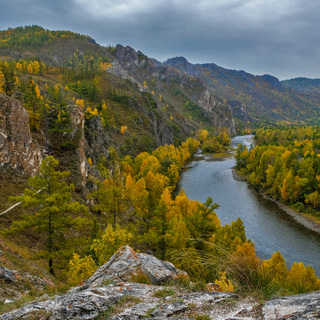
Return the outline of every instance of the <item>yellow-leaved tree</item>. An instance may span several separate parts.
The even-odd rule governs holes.
[[[110,223],[107,227],[100,240],[95,238],[91,247],[95,254],[98,259],[99,265],[101,265],[108,261],[115,252],[121,247],[128,244],[132,241],[133,237],[132,233],[125,229],[120,227],[119,225],[116,225],[114,229]]]
[[[83,281],[87,279],[95,272],[97,268],[96,264],[92,258],[91,256],[86,256],[82,259],[79,254],[74,253],[72,258],[69,263],[68,282],[72,285],[77,285]]]

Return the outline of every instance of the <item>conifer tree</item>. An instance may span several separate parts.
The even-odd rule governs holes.
[[[56,171],[59,162],[53,156],[49,156],[40,164],[40,174],[29,179],[29,188],[25,189],[24,195],[12,198],[12,200],[21,201],[24,207],[32,208],[32,212],[24,215],[20,221],[14,221],[8,232],[11,233],[22,232],[26,230],[31,230],[43,236],[45,240],[43,250],[38,256],[48,258],[49,273],[54,274],[54,260],[63,257],[67,257],[75,250],[74,245],[79,244],[75,240],[75,236],[74,229],[81,230],[92,224],[89,220],[78,214],[83,214],[87,212],[87,207],[79,203],[72,200],[72,192],[75,190],[73,184],[68,185],[65,180],[69,176],[69,172],[62,172]]]
[[[1,84],[2,82],[2,88],[4,93],[11,96],[13,93],[15,86],[15,80],[14,69],[13,64],[9,64],[5,61],[0,63],[0,70],[2,75],[2,79]]]

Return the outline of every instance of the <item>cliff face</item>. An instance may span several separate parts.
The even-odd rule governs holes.
[[[23,105],[20,101],[0,93],[0,166],[3,167],[7,166],[18,170],[28,174],[33,175],[38,172],[39,165],[43,157],[39,145],[32,137],[29,126],[29,117],[28,113]]]
[[[202,110],[203,117],[207,119],[210,124],[216,127],[227,127],[232,135],[237,134],[233,117],[232,107],[215,96],[210,91],[205,81],[200,78],[200,73],[195,65],[191,64],[184,57],[170,59],[163,63],[153,60],[129,47],[125,47],[118,45],[115,51],[115,59],[113,63],[115,67],[108,71],[112,73],[135,82],[140,86],[141,90],[150,91],[154,91],[166,98],[166,101],[175,105],[177,100],[174,92],[181,91],[181,95],[180,100],[185,103],[189,101],[196,105]],[[181,106],[179,112],[187,115],[189,110],[184,110]],[[152,88],[145,88],[144,83],[152,84]]]

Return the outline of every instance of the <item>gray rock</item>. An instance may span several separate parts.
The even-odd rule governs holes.
[[[144,318],[144,320],[162,320],[167,319],[169,318],[157,317],[153,317],[151,318]],[[194,320],[186,317],[174,317],[173,319],[173,317],[170,319],[179,320]]]
[[[7,283],[13,283],[17,282],[17,279],[13,271],[10,270],[4,267],[0,266],[0,279],[5,279],[3,280]]]
[[[197,293],[193,293],[187,294],[182,296],[182,298],[190,303],[197,305],[201,305],[205,303],[216,302],[222,302],[226,300],[228,298],[233,298],[237,297],[237,295],[233,293],[229,292],[195,292]]]
[[[13,303],[14,301],[10,299],[5,299],[4,301],[4,305],[5,304]]]
[[[134,320],[142,318],[144,318],[148,315],[149,311],[156,308],[157,304],[156,302],[151,302],[153,303],[139,303],[130,308],[127,309],[123,312],[111,318],[113,319],[110,320]]]
[[[320,317],[320,301],[316,301],[311,303],[305,308],[305,310],[299,312],[299,311],[292,314],[293,315],[283,317],[282,319],[297,320],[312,320],[319,319]]]
[[[319,291],[309,293],[290,296],[274,299],[268,302],[264,305],[262,309],[265,320],[286,319],[319,319],[320,305],[320,291]]]
[[[170,316],[174,314],[180,313],[186,310],[187,307],[185,303],[183,302],[173,302],[175,303],[166,304],[162,305],[152,312],[151,315],[154,317],[166,317]]]
[[[142,275],[147,276],[150,280],[152,284],[160,284],[177,281],[179,279],[189,279],[187,273],[174,267],[174,265],[168,262],[162,261],[151,255],[143,253],[136,253],[133,249],[128,246],[125,246],[118,250],[118,252],[104,265],[99,268],[94,275],[89,278],[84,284],[81,289],[102,285],[105,280],[113,280],[118,282],[125,281],[129,282],[134,280],[137,276]]]
[[[72,292],[63,296],[57,297],[51,300],[30,303],[21,308],[2,315],[0,315],[0,320],[18,320],[33,316],[39,312],[43,312],[48,315],[50,320],[60,320],[77,319],[84,320],[93,319],[105,312],[121,298],[125,295],[145,295],[150,289],[148,285],[142,284],[133,284],[127,284],[113,285],[106,287],[86,289],[80,292]]]

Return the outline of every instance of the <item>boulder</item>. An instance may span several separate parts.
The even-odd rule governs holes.
[[[208,317],[221,320],[282,320],[320,319],[320,291],[274,299],[268,302],[262,307],[258,301],[252,297],[246,298],[239,298],[236,294],[229,292],[210,292],[206,291],[194,292],[180,286],[170,286],[170,295],[158,294],[167,292],[167,287],[154,285],[161,283],[171,282],[181,278],[188,279],[188,275],[184,272],[175,268],[171,263],[161,261],[151,255],[135,252],[132,248],[125,246],[118,250],[116,254],[90,278],[83,285],[70,290],[67,294],[50,298],[46,295],[36,301],[27,304],[19,309],[0,315],[0,320],[40,319],[61,320],[77,319],[82,320],[96,319],[127,320],[151,319],[155,320],[166,319],[185,319],[198,317]],[[155,284],[145,284],[131,282],[139,276],[144,276]],[[2,269],[4,275],[8,271]],[[116,282],[110,285],[110,280]]]
[[[165,318],[175,314],[181,313],[187,309],[187,305],[183,302],[178,302],[180,301],[171,303],[168,304],[164,304],[154,310],[151,314],[151,316]]]
[[[183,280],[189,280],[189,277],[187,273],[178,269],[171,263],[159,260],[159,259],[149,254],[143,253],[138,253],[128,246],[124,246],[117,251],[107,263],[99,268],[94,275],[91,276],[83,285],[80,289],[85,289],[91,287],[95,287],[111,280],[117,282],[136,282],[140,279],[143,279],[153,284],[161,284]]]
[[[5,279],[3,280],[7,283],[14,283],[18,280],[17,279],[15,275],[14,272],[4,267],[0,266],[0,279]]]

